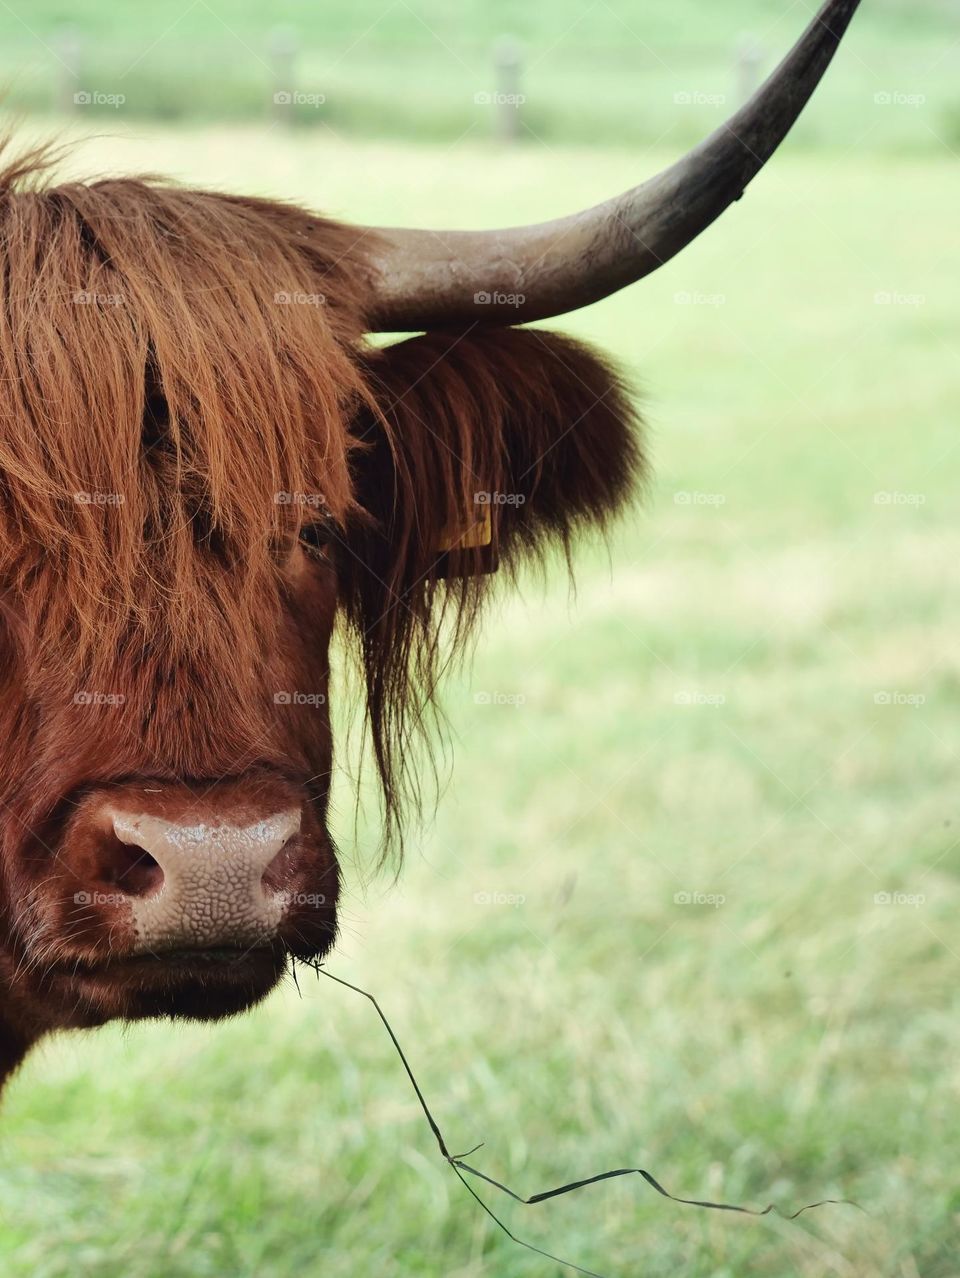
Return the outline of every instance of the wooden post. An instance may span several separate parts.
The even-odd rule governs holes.
[[[296,32],[292,28],[280,26],[272,29],[268,37],[268,53],[272,70],[273,93],[271,114],[279,122],[288,125],[295,123],[297,102],[296,65],[299,43]]]
[[[760,85],[760,71],[764,56],[764,51],[751,33],[743,33],[739,38],[736,51],[737,85],[738,103],[742,104],[748,100]]]
[[[76,28],[67,26],[62,28],[55,33],[52,42],[52,48],[57,58],[56,69],[56,110],[63,114],[73,113],[80,104],[77,96],[81,89],[80,81],[81,45],[80,35]]]
[[[518,42],[510,36],[503,36],[498,39],[494,47],[495,81],[496,89],[494,105],[495,135],[500,141],[513,142],[519,137],[521,127],[520,112],[524,99],[521,89],[522,83],[522,49]]]

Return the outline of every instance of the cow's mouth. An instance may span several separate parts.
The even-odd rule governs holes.
[[[129,1020],[167,1016],[210,1021],[241,1012],[265,998],[286,972],[288,951],[278,942],[250,947],[218,946],[174,949],[63,965],[57,971],[88,1007]]]
[[[279,953],[275,946],[260,945],[251,946],[182,947],[146,952],[84,965],[87,971],[107,971],[129,969],[133,966],[146,966],[159,965],[165,967],[199,964],[241,964],[247,961],[256,962],[265,955],[273,956]]]
[[[60,969],[78,975],[109,977],[135,971],[154,971],[160,973],[196,966],[229,967],[245,967],[269,962],[283,964],[287,951],[280,943],[264,943],[251,946],[184,946],[111,956],[99,959],[79,959],[59,964]]]

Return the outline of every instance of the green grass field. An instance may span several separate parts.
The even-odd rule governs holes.
[[[957,493],[960,463],[955,167],[948,156],[857,156],[852,145],[821,154],[791,146],[711,233],[648,282],[557,325],[610,348],[645,386],[656,477],[647,501],[625,520],[609,548],[582,547],[575,598],[559,568],[491,614],[472,669],[448,683],[445,702],[455,738],[453,778],[429,829],[410,832],[401,882],[371,875],[372,833],[349,856],[344,936],[330,969],[380,997],[455,1150],[486,1142],[475,1163],[528,1193],[614,1166],[644,1165],[675,1193],[793,1209],[823,1197],[852,1197],[867,1210],[828,1206],[790,1223],[702,1212],[663,1201],[637,1179],[610,1183],[538,1208],[496,1204],[523,1237],[613,1278],[957,1278],[960,1183],[958,963],[960,690]],[[482,1215],[440,1160],[391,1046],[366,1001],[312,976],[247,1017],[219,1027],[141,1026],[62,1038],[35,1052],[7,1092],[0,1124],[0,1270],[11,1278],[356,1278],[555,1278],[557,1267],[515,1249]],[[493,148],[346,143],[327,134],[250,129],[166,132],[145,128],[93,142],[72,161],[78,171],[144,169],[302,199],[348,218],[475,225],[545,216],[605,195],[651,172],[667,153],[551,148],[505,155]],[[349,793],[340,787],[338,837],[353,848]]]
[[[12,107],[31,112],[55,112],[79,90],[91,99],[73,112],[80,117],[236,120],[275,117],[313,132],[455,141],[492,135],[494,108],[474,98],[497,89],[492,49],[499,36],[512,35],[523,48],[521,139],[525,142],[680,144],[715,126],[738,100],[736,49],[746,36],[759,43],[761,69],[769,70],[797,37],[816,7],[812,0],[676,0],[657,5],[645,0],[566,0],[518,5],[502,0],[332,0],[311,7],[300,0],[161,0],[151,5],[125,0],[7,0],[0,8],[0,82]],[[960,13],[954,0],[865,0],[852,37],[797,133],[809,145],[831,144],[839,135],[868,148],[937,150],[943,138],[960,150]],[[276,89],[300,91],[312,101],[275,111],[271,100]],[[274,49],[278,37],[297,46],[292,70],[278,69]]]

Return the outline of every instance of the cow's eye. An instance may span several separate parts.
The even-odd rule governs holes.
[[[306,552],[313,558],[326,561],[330,558],[330,545],[332,537],[332,530],[327,524],[320,522],[316,522],[303,525],[300,532],[300,542]]]

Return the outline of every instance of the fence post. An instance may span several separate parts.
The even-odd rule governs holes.
[[[76,96],[80,87],[81,42],[80,35],[76,28],[67,26],[55,32],[52,42],[52,48],[57,58],[56,71],[56,108],[60,113],[67,114],[74,112],[78,104]]]
[[[739,104],[746,102],[760,86],[760,71],[765,52],[751,33],[743,33],[738,39],[736,51],[737,90]]]
[[[280,122],[288,125],[294,123],[296,116],[296,64],[299,45],[297,34],[292,28],[281,26],[271,29],[268,38],[268,53],[272,70],[273,93],[272,102],[272,115]]]
[[[509,36],[502,36],[496,42],[494,48],[495,80],[496,89],[495,100],[495,134],[500,141],[514,142],[520,135],[520,110],[524,99],[521,92],[522,78],[522,48],[516,40]]]

